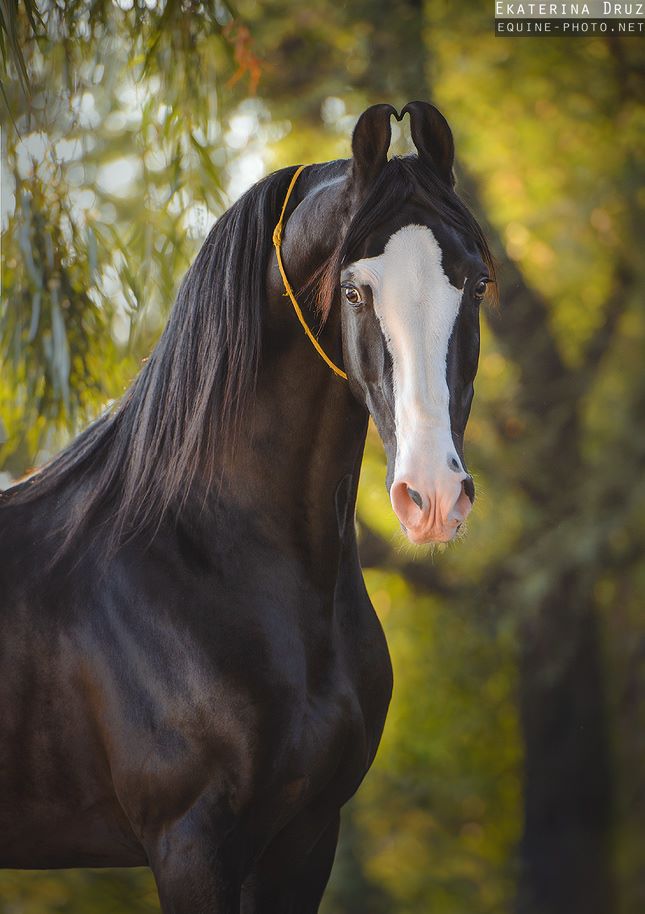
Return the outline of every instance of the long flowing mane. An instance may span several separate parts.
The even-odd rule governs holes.
[[[255,384],[261,340],[262,317],[265,309],[265,282],[273,229],[294,167],[275,172],[252,187],[216,222],[183,280],[168,322],[155,350],[115,409],[103,415],[39,472],[22,483],[0,494],[0,503],[26,503],[62,489],[70,480],[92,480],[65,521],[65,542],[70,540],[97,510],[107,505],[115,541],[126,531],[157,522],[179,494],[189,492],[198,470],[212,474],[217,453],[236,434],[243,411]]]

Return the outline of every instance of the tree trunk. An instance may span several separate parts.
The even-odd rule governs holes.
[[[557,581],[535,615],[525,620],[521,627],[520,664],[520,711],[525,750],[524,779],[524,826],[520,852],[520,873],[517,911],[521,914],[610,914],[613,910],[609,842],[611,811],[610,780],[602,670],[596,617],[590,593],[584,593],[572,572]]]

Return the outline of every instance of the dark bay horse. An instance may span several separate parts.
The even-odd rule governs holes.
[[[354,130],[351,159],[276,172],[253,187],[217,222],[185,278],[161,341],[123,399],[39,473],[0,495],[0,652],[0,864],[20,868],[150,865],[154,872],[165,914],[312,914],[317,911],[335,854],[341,806],[354,794],[375,756],[390,699],[392,675],[386,642],[362,580],[354,523],[355,500],[368,419],[373,416],[388,456],[387,482],[394,511],[414,544],[451,540],[471,508],[475,490],[464,464],[463,437],[472,399],[479,344],[479,306],[493,269],[482,231],[453,190],[453,138],[444,117],[431,105],[414,101],[399,114],[388,104],[368,108]],[[392,116],[407,113],[418,155],[388,159]],[[308,327],[319,326],[316,351],[293,309]]]

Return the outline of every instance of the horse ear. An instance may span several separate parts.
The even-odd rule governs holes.
[[[399,115],[394,107],[388,104],[377,104],[366,109],[360,117],[355,127],[352,138],[352,153],[353,157],[352,172],[353,182],[361,193],[371,184],[385,166],[387,161],[387,155],[391,139],[391,115],[396,116],[399,120]]]
[[[427,160],[434,170],[443,181],[452,187],[455,182],[453,173],[454,153],[454,143],[451,130],[445,118],[436,107],[426,102],[414,101],[407,104],[401,112],[401,117],[408,112],[410,116],[412,138],[421,159]]]

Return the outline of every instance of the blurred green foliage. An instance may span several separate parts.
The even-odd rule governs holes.
[[[381,751],[367,780],[345,812],[341,844],[324,907],[326,914],[478,914],[516,910],[526,914],[633,914],[645,908],[643,666],[645,387],[643,371],[643,66],[639,39],[494,39],[490,3],[453,4],[445,0],[362,0],[349,4],[243,0],[237,6],[128,2],[77,3],[41,6],[44,26],[35,40],[24,16],[18,21],[32,92],[27,97],[15,72],[4,82],[15,125],[3,129],[4,222],[0,458],[13,476],[45,458],[123,389],[155,341],[182,273],[214,216],[247,185],[275,166],[347,156],[353,120],[369,102],[433,98],[447,114],[456,135],[459,188],[487,225],[500,265],[500,309],[487,312],[475,403],[467,434],[467,455],[479,492],[468,535],[450,548],[422,555],[403,544],[386,495],[381,445],[370,431],[359,499],[359,527],[368,588],[386,630],[395,667],[396,687]],[[145,912],[157,909],[151,877],[146,871],[0,874],[0,912]],[[394,151],[407,149],[405,125],[394,125]]]

